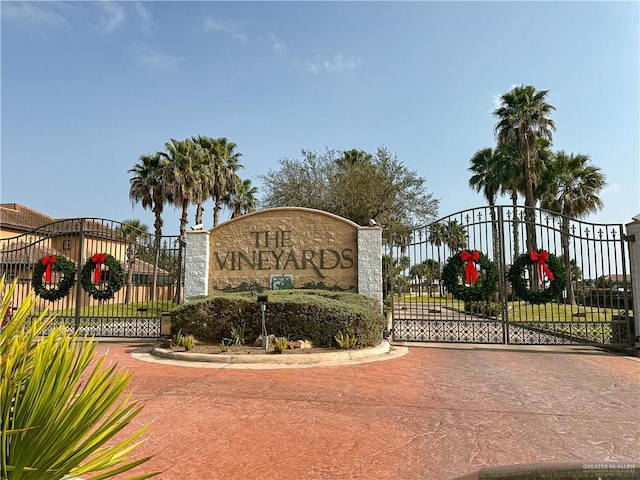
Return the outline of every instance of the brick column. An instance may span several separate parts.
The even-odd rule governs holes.
[[[190,298],[199,295],[208,295],[209,255],[209,231],[192,231],[186,233],[185,264],[185,278],[184,297],[187,302]]]
[[[382,229],[378,227],[360,227],[357,233],[358,257],[358,293],[370,297],[377,301],[381,309],[383,304],[382,259]]]
[[[626,233],[628,241],[630,264],[631,283],[633,298],[633,313],[636,339],[635,343],[636,347],[640,347],[640,220],[634,220],[634,222],[625,225]],[[639,215],[634,218],[639,218]]]

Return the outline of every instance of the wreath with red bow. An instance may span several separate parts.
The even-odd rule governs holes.
[[[486,300],[497,291],[498,273],[496,265],[484,254],[476,250],[463,250],[448,259],[443,269],[441,277],[444,285],[453,297],[466,302]],[[481,268],[478,273],[478,266]]]
[[[528,252],[519,256],[509,270],[508,277],[514,292],[520,299],[533,304],[541,304],[548,303],[554,300],[558,300],[566,284],[566,274],[565,269],[562,263],[555,255],[551,254],[546,250],[539,249]],[[541,288],[536,291],[530,289],[527,281],[523,276],[524,271],[533,265],[537,272],[537,279]],[[536,280],[531,279],[532,282]]]
[[[80,280],[83,288],[89,295],[98,300],[107,300],[113,298],[116,292],[120,290],[124,284],[124,272],[122,267],[116,258],[109,254],[103,253],[94,253],[87,261],[81,272]],[[109,268],[105,271],[101,270],[103,265]]]
[[[55,301],[68,295],[75,284],[76,278],[76,268],[73,262],[61,255],[44,255],[40,261],[35,263],[33,269],[32,282],[32,286],[36,294],[46,300]],[[57,272],[62,273],[62,277],[55,288],[46,288],[47,284],[51,285],[52,279],[52,272]]]

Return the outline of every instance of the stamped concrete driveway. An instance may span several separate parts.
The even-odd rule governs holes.
[[[129,355],[141,345],[104,343],[97,348],[134,374],[135,397],[146,405],[136,422],[153,424],[141,452],[156,456],[141,469],[161,471],[159,479],[450,479],[486,466],[549,461],[618,462],[640,462],[640,359],[606,354],[595,349],[580,347],[534,347],[411,345],[406,356],[385,361],[336,367],[288,368],[274,370],[198,368],[144,362]]]

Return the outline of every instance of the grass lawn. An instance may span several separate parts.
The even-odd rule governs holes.
[[[178,305],[173,302],[163,301],[148,301],[128,304],[106,304],[82,307],[80,311],[80,316],[84,317],[160,317],[161,313],[169,310]],[[55,310],[51,309],[49,313],[54,313],[61,317],[75,317],[75,309],[65,309]]]

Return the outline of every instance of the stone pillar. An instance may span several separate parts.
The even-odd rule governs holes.
[[[184,297],[187,302],[190,298],[199,295],[208,295],[209,259],[209,231],[192,231],[186,233],[185,264],[185,278]]]
[[[640,214],[634,217],[634,222],[625,225],[627,239],[627,243],[629,250],[630,265],[631,285],[633,297],[633,313],[635,328],[635,333],[636,337],[635,346],[640,348]]]
[[[383,299],[382,262],[382,229],[378,227],[360,227],[357,232],[358,260],[358,293],[372,298],[378,302],[382,311]]]

